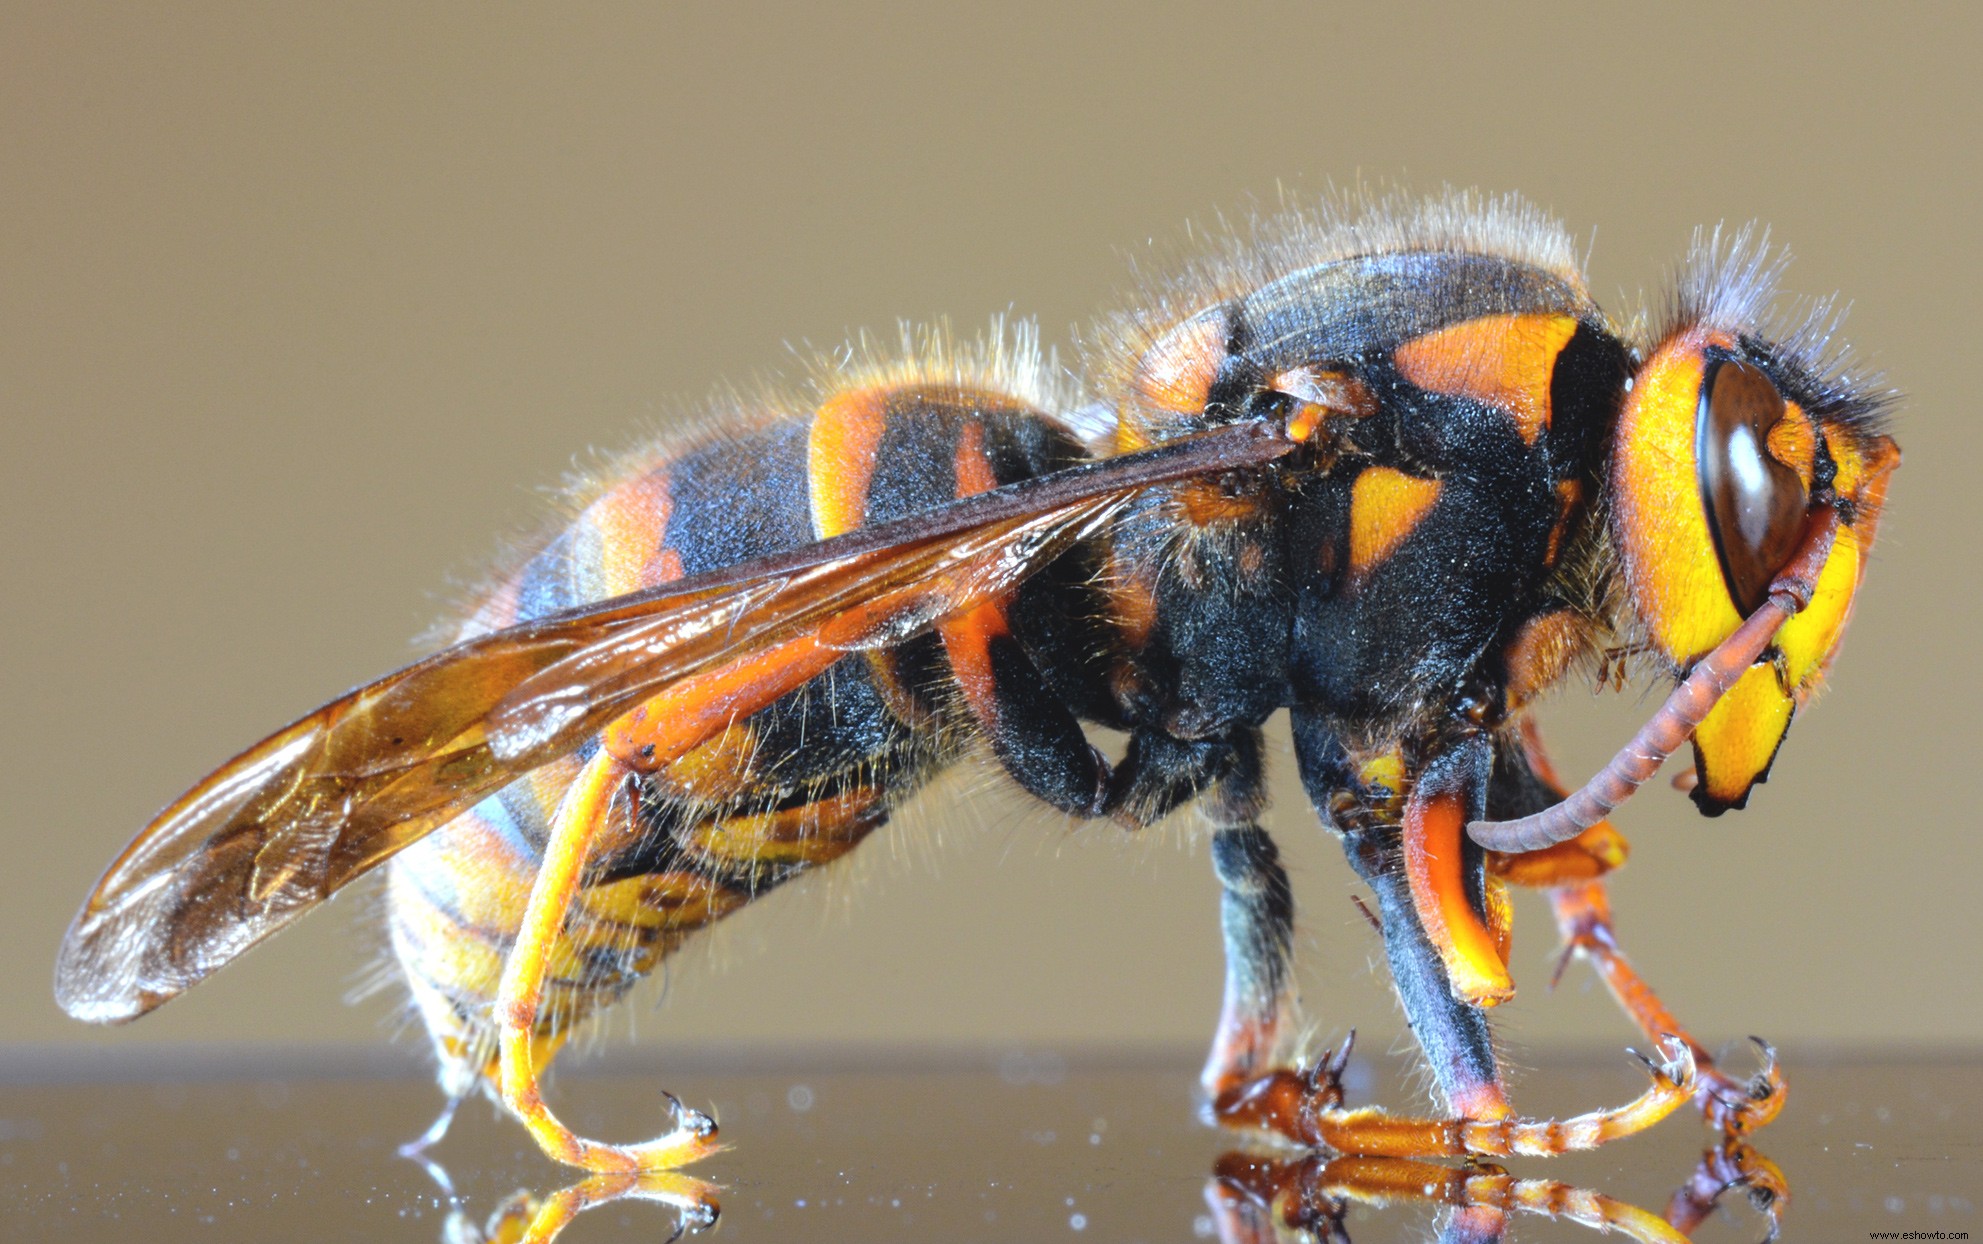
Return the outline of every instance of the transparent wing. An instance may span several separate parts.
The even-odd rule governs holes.
[[[1099,461],[973,496],[902,520],[473,638],[357,689],[260,742],[206,778],[156,817],[108,869],[67,933],[57,963],[56,999],[72,1016],[101,1023],[135,1018],[183,991],[398,852],[524,773],[565,754],[646,697],[714,676],[738,662],[798,641],[851,650],[899,642],[940,618],[1008,592],[1073,543],[1100,530],[1129,498],[1154,483],[1269,462],[1291,446],[1274,428],[1248,424],[1215,429],[1147,452]],[[793,688],[773,680],[723,702],[725,713],[744,716]]]

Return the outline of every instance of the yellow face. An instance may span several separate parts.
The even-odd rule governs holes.
[[[1652,646],[1680,672],[1708,653],[1762,604],[1818,509],[1834,505],[1840,518],[1836,538],[1810,605],[1781,628],[1771,648],[1716,705],[1695,733],[1696,801],[1709,815],[1743,805],[1753,784],[1763,779],[1795,712],[1815,691],[1843,633],[1899,449],[1871,427],[1878,401],[1822,381],[1780,350],[1719,330],[1696,325],[1674,333],[1649,354],[1623,405],[1611,462],[1611,527],[1629,598]]]

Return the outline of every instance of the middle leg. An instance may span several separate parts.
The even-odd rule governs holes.
[[[1215,1102],[1226,1092],[1269,1072],[1279,1063],[1285,1046],[1285,1023],[1293,1005],[1289,993],[1294,911],[1291,887],[1274,841],[1256,821],[1264,803],[1258,736],[1249,734],[1209,806],[1215,828],[1210,851],[1221,889],[1221,924],[1226,973],[1222,1008],[1214,1041],[1200,1080]]]
[[[1211,856],[1221,888],[1221,916],[1226,976],[1220,1019],[1201,1081],[1212,1099],[1273,1069],[1281,1057],[1291,1000],[1289,991],[1293,920],[1292,891],[1275,844],[1257,821],[1266,803],[1261,737],[1257,728],[1243,728],[1210,740],[1183,740],[1149,728],[1134,734],[1121,764],[1112,772],[1106,811],[1126,826],[1140,829],[1210,789],[1205,808],[1213,826]]]

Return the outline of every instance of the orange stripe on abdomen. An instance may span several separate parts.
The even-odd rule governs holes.
[[[996,689],[990,661],[990,645],[993,640],[1009,633],[1009,624],[1002,606],[994,600],[939,622],[938,629],[960,689],[973,710],[982,720],[994,720],[996,712]],[[954,458],[955,494],[962,498],[994,489],[998,483],[984,449],[983,425],[969,421],[961,426]]]
[[[881,389],[857,389],[834,394],[815,411],[808,438],[808,481],[815,534],[820,540],[852,531],[863,524],[880,442],[887,426],[889,391]]]
[[[580,524],[590,528],[595,544],[590,572],[595,578],[596,594],[602,598],[629,593],[680,577],[680,556],[668,559],[665,545],[672,508],[668,466],[663,466],[613,489],[586,509]]]
[[[1227,356],[1227,344],[1231,329],[1230,318],[1224,307],[1216,307],[1184,321],[1152,344],[1137,361],[1129,383],[1130,400],[1118,412],[1116,451],[1123,454],[1140,450],[1173,433],[1204,414],[1212,387]]]

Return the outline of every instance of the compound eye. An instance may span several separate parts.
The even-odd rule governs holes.
[[[1758,368],[1741,360],[1723,359],[1710,364],[1701,387],[1696,428],[1699,486],[1726,584],[1739,612],[1746,617],[1764,604],[1772,580],[1793,555],[1804,528],[1808,507],[1808,489],[1799,474],[1769,453],[1769,433],[1786,415],[1786,402],[1772,381]]]

